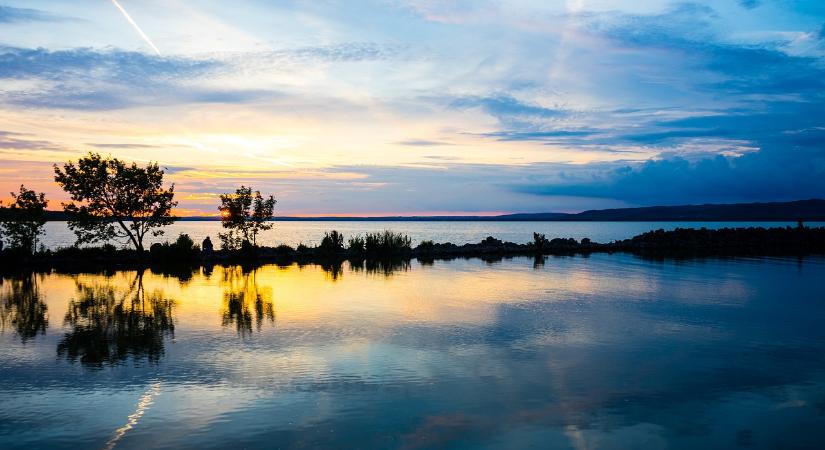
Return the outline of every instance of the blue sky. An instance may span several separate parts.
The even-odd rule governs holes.
[[[64,198],[51,179],[51,164],[96,151],[131,160],[161,162],[176,185],[182,213],[215,213],[218,195],[244,183],[277,196],[280,214],[430,214],[565,211],[636,205],[786,200],[825,196],[825,3],[819,1],[739,0],[704,2],[575,0],[563,1],[254,1],[119,0],[149,40],[144,39],[111,1],[0,0],[0,189],[7,193],[22,182],[46,192],[56,201]]]

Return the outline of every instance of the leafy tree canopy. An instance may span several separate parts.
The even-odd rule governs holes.
[[[274,207],[277,202],[272,195],[264,198],[259,191],[253,192],[251,187],[242,186],[233,194],[221,194],[221,201],[220,210],[223,228],[228,232],[219,234],[224,249],[237,249],[241,247],[244,241],[249,242],[253,245],[257,245],[257,235],[263,231],[269,230],[274,226],[270,222],[273,215]]]
[[[36,251],[38,237],[44,233],[43,228],[46,221],[45,210],[47,203],[44,193],[38,193],[21,185],[18,193],[11,192],[12,201],[6,212],[5,220],[0,223],[0,228],[4,237],[12,247],[22,249],[28,252]]]
[[[64,205],[64,209],[71,217],[69,225],[77,236],[78,244],[116,239],[131,243],[136,250],[143,251],[143,239],[148,232],[156,236],[163,234],[162,227],[174,222],[171,211],[177,204],[174,200],[174,185],[164,190],[163,183],[164,171],[160,169],[157,163],[151,163],[142,168],[135,163],[129,164],[114,158],[91,153],[85,157],[80,158],[76,164],[70,161],[61,167],[54,165],[55,180],[71,197],[72,202]]]

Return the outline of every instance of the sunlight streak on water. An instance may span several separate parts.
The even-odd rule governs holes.
[[[112,450],[128,431],[135,427],[140,419],[152,405],[154,401],[154,397],[160,394],[161,386],[160,381],[152,384],[149,388],[141,397],[138,402],[135,412],[129,416],[126,424],[116,430],[112,439],[107,442],[104,448],[106,450]]]

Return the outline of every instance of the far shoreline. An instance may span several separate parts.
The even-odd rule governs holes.
[[[825,199],[810,199],[782,202],[770,202],[660,206],[590,210],[577,213],[558,213],[554,212],[532,213],[516,213],[489,215],[426,215],[338,216],[334,215],[312,216],[287,216],[273,217],[270,221],[279,222],[690,222],[694,223],[707,222],[795,222],[801,220],[808,222],[825,222]],[[205,216],[187,216],[173,217],[175,221],[187,222],[198,221],[220,221],[221,217],[217,214]],[[66,221],[69,217],[66,213],[59,211],[46,211],[46,221]]]

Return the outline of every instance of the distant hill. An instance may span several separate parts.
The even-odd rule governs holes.
[[[794,221],[798,220],[811,221],[825,221],[825,199],[811,199],[788,202],[686,205],[590,210],[575,214],[559,213],[523,213],[494,216],[404,216],[382,217],[275,217],[280,221]],[[47,211],[47,219],[57,221],[66,219],[66,214],[59,211]],[[213,216],[178,218],[183,221],[216,221],[221,219]],[[7,216],[6,209],[0,207],[0,220]]]
[[[464,221],[795,221],[801,219],[807,221],[825,221],[825,199],[812,199],[786,202],[663,206],[594,210],[590,210],[575,214],[561,213],[522,213],[492,216],[404,216],[382,217],[337,217],[333,216],[309,218],[303,217],[276,217],[282,221]],[[186,218],[182,220],[220,220],[216,217]]]
[[[819,199],[812,199],[789,202],[722,204],[714,204],[628,208],[597,210],[591,210],[572,215],[567,220],[596,221],[794,221],[800,219],[810,221],[825,221],[825,200]]]

